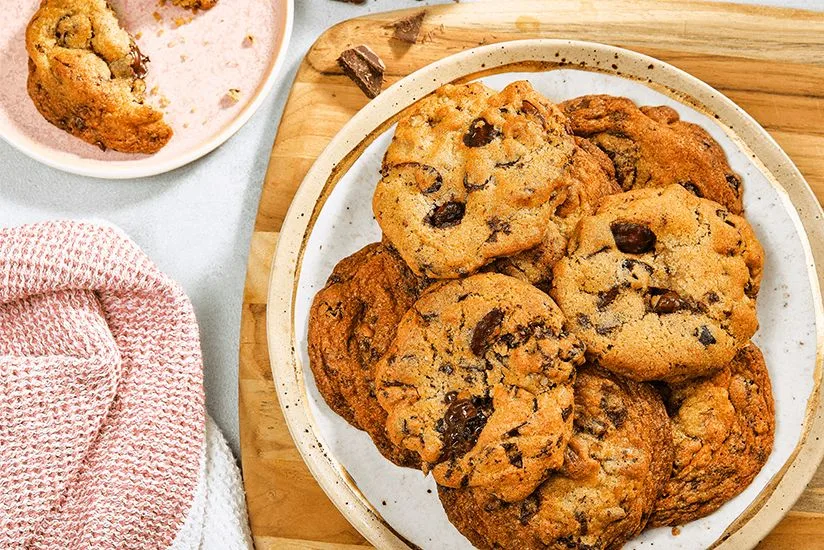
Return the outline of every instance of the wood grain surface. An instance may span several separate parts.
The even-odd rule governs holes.
[[[712,3],[648,0],[512,0],[505,2],[451,4],[428,8],[420,42],[412,46],[392,40],[388,24],[420,9],[379,14],[347,21],[328,29],[311,48],[298,71],[271,154],[251,244],[241,324],[239,391],[242,467],[252,530],[258,549],[344,550],[369,545],[333,506],[312,477],[293,444],[279,407],[272,379],[266,341],[265,318],[268,277],[280,227],[296,189],[316,157],[345,122],[367,102],[367,98],[337,69],[336,58],[343,49],[364,43],[372,47],[387,63],[386,86],[434,60],[475,46],[514,39],[541,37],[592,40],[632,49],[669,62],[719,89],[757,119],[793,159],[819,198],[824,197],[824,13]],[[824,549],[824,468],[820,468],[804,494],[759,548]]]

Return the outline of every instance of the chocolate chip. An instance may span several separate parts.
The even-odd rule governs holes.
[[[360,45],[354,48],[346,50],[341,53],[337,61],[343,72],[347,76],[360,88],[368,98],[375,98],[381,91],[385,69],[385,65],[378,55],[366,45]]]
[[[688,309],[689,305],[687,301],[683,300],[677,292],[670,290],[666,290],[665,292],[659,295],[652,295],[650,302],[652,311],[657,314],[669,314],[684,309]]]
[[[441,189],[443,181],[442,176],[436,168],[432,166],[416,162],[403,162],[381,170],[382,175],[386,175],[390,170],[406,168],[413,170],[416,185],[420,189],[422,193],[427,194],[433,193]]]
[[[461,456],[467,453],[475,444],[493,411],[491,398],[474,397],[470,399],[459,399],[451,402],[443,417],[443,449],[438,462],[447,461]]]
[[[641,254],[649,251],[654,248],[656,241],[656,235],[646,226],[641,224],[630,222],[613,222],[610,227],[612,233],[617,247],[621,252],[633,254]]]
[[[694,330],[694,335],[698,338],[699,342],[706,347],[716,343],[716,340],[709,329],[706,325]]]
[[[571,414],[572,414],[573,410],[572,406],[570,405],[563,409],[562,408],[561,414],[562,420],[565,421],[568,419]]]
[[[522,100],[521,112],[525,114],[539,119],[542,125],[546,127],[546,120],[544,116],[538,108],[533,104],[527,100]]]
[[[705,296],[707,303],[712,304],[717,303],[720,299],[717,293],[713,291],[709,291]]]
[[[615,286],[606,291],[598,293],[598,300],[596,305],[599,310],[602,310],[614,301],[617,297],[619,293],[619,287]]]
[[[700,198],[704,196],[703,195],[697,186],[691,181],[687,181],[683,182],[678,183],[688,191]]]
[[[522,454],[516,444],[509,442],[504,442],[502,446],[510,463],[517,468],[523,468],[523,463]]]
[[[750,278],[745,285],[744,291],[747,296],[754,299],[757,295],[757,289]]]
[[[647,263],[632,259],[626,259],[622,261],[622,268],[633,271],[635,267],[639,267],[645,270],[651,275],[654,271],[653,267],[648,264]]]
[[[468,147],[481,147],[487,145],[495,139],[500,136],[500,132],[491,124],[482,118],[476,118],[471,124],[468,131],[463,137],[463,143]]]
[[[437,228],[443,228],[453,226],[460,223],[465,213],[465,204],[457,201],[450,201],[438,206],[435,206],[426,219],[429,224]]]
[[[533,516],[539,511],[540,505],[540,495],[538,491],[536,491],[524,499],[521,503],[519,514],[519,520],[522,525],[526,525]]]
[[[737,195],[738,191],[739,192],[741,181],[740,177],[735,174],[727,174],[725,178],[727,182]]]
[[[504,312],[498,308],[494,308],[485,315],[477,324],[473,332],[470,345],[471,351],[477,356],[482,356],[490,344],[490,339],[500,326],[504,317]]]
[[[615,428],[621,428],[626,420],[627,414],[626,406],[620,396],[610,392],[608,388],[604,388],[605,392],[600,401],[600,406],[603,411]]]
[[[457,392],[455,391],[450,391],[445,394],[444,399],[444,403],[449,404],[453,402],[457,399]]]
[[[486,240],[486,242],[497,242],[497,236],[499,232],[507,235],[511,234],[511,227],[509,223],[496,217],[492,217],[486,222],[491,232],[489,236]]]
[[[478,184],[470,182],[466,173],[463,179],[463,184],[465,189],[470,192],[481,190],[486,188],[493,180],[493,176],[490,175],[484,182]]]
[[[605,423],[597,419],[591,418],[584,420],[576,417],[574,424],[575,428],[578,432],[589,434],[601,440],[606,435],[607,427]]]
[[[589,318],[586,314],[580,313],[577,316],[577,321],[579,326],[586,328],[590,327],[591,326],[591,322]]]
[[[586,516],[581,510],[576,510],[574,514],[575,519],[579,524],[579,535],[583,537],[588,534],[588,521]]]
[[[426,14],[424,10],[414,15],[398,20],[391,25],[394,29],[393,38],[411,44],[415,44],[420,33],[423,20]]]

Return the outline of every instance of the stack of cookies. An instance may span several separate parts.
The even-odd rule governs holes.
[[[478,548],[617,548],[649,526],[681,525],[712,512],[751,483],[771,452],[774,434],[774,410],[768,373],[761,353],[750,340],[758,326],[756,307],[764,253],[742,211],[742,181],[731,169],[720,146],[700,127],[683,121],[668,107],[640,107],[624,97],[586,96],[555,106],[525,82],[514,82],[499,93],[479,83],[444,86],[405,113],[386,152],[372,207],[385,237],[340,262],[314,300],[309,321],[309,356],[318,388],[331,408],[354,426],[366,431],[387,460],[434,475],[443,507],[452,523]]]

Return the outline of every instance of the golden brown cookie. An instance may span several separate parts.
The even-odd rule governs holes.
[[[680,120],[677,111],[667,106],[638,108],[629,98],[602,95],[589,95],[563,102],[560,106],[569,119],[573,133],[591,140],[609,155],[615,166],[618,181],[624,190],[679,184],[698,196],[717,201],[734,214],[743,212],[741,179],[729,166],[725,153],[718,143],[700,126]]]
[[[439,487],[439,495],[449,520],[479,549],[616,549],[643,530],[662,486],[670,475],[672,452],[670,423],[660,398],[650,386],[630,381],[596,368],[579,368],[575,388],[574,433],[567,448],[564,469],[554,474],[532,494],[520,502],[507,503],[476,489],[454,489]]]
[[[435,480],[442,485],[478,487],[508,501],[521,499],[533,491],[552,469],[560,467],[572,426],[574,366],[583,361],[584,350],[580,341],[563,330],[563,316],[548,296],[527,283],[508,276],[490,273],[438,284],[424,294],[401,320],[395,340],[377,366],[378,399],[388,413],[387,432],[394,443],[419,454],[426,469],[432,469]]]
[[[416,454],[393,445],[386,434],[386,414],[376,399],[374,372],[375,365],[388,348],[395,335],[398,322],[412,305],[427,283],[414,275],[396,253],[381,243],[373,243],[339,262],[328,279],[326,286],[316,294],[310,312],[308,338],[310,364],[317,386],[330,408],[354,426],[366,431],[372,438],[379,451],[388,459],[401,466],[418,467],[420,462]]]
[[[568,328],[585,342],[588,356],[609,370],[636,380],[658,380],[675,381],[706,375],[729,363],[738,350],[745,345],[758,327],[755,304],[763,262],[763,251],[746,220],[730,213],[715,202],[698,198],[677,184],[665,188],[641,189],[606,197],[595,214],[582,220],[570,243],[568,255],[555,265],[552,295],[568,319]]]
[[[621,192],[615,178],[614,168],[608,157],[592,143],[582,138],[575,138],[576,144],[570,163],[565,171],[564,178],[569,181],[561,187],[566,187],[564,200],[553,213],[546,227],[545,236],[541,244],[534,248],[509,257],[497,259],[484,269],[505,274],[522,279],[547,292],[551,286],[552,274],[552,267],[565,254],[568,240],[581,217],[592,214],[604,196]]]
[[[28,92],[38,110],[50,123],[91,144],[127,153],[155,153],[172,138],[172,129],[164,122],[162,113],[144,103],[146,63],[149,59],[142,55],[129,34],[121,28],[114,13],[105,0],[44,0],[28,25],[26,36],[26,45],[29,56]]]
[[[710,514],[746,488],[765,464],[772,450],[775,427],[774,406],[769,375],[761,351],[751,343],[740,351],[729,365],[714,376],[663,388],[667,408],[672,420],[675,455],[672,474],[657,503],[649,524],[654,526],[683,524]]]
[[[548,221],[564,197],[564,171],[572,156],[574,141],[566,129],[566,120],[557,108],[534,90],[527,82],[514,82],[499,93],[479,83],[444,86],[418,103],[398,124],[393,140],[384,157],[381,179],[377,185],[373,200],[374,214],[384,233],[414,271],[435,278],[456,278],[473,272],[496,257],[509,256],[537,245],[542,241]]]

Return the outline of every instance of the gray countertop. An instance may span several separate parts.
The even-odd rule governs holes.
[[[237,403],[238,334],[248,248],[263,178],[277,127],[296,69],[309,47],[324,30],[339,21],[368,13],[434,4],[443,1],[369,0],[362,6],[326,0],[296,0],[294,28],[283,71],[269,97],[247,125],[216,151],[189,165],[163,175],[139,180],[104,181],[66,174],[37,163],[0,140],[0,222],[4,227],[53,218],[103,219],[121,226],[162,269],[184,286],[194,305],[200,326],[204,359],[207,406],[236,453],[239,445]],[[739,0],[746,3],[824,10],[824,0]]]

